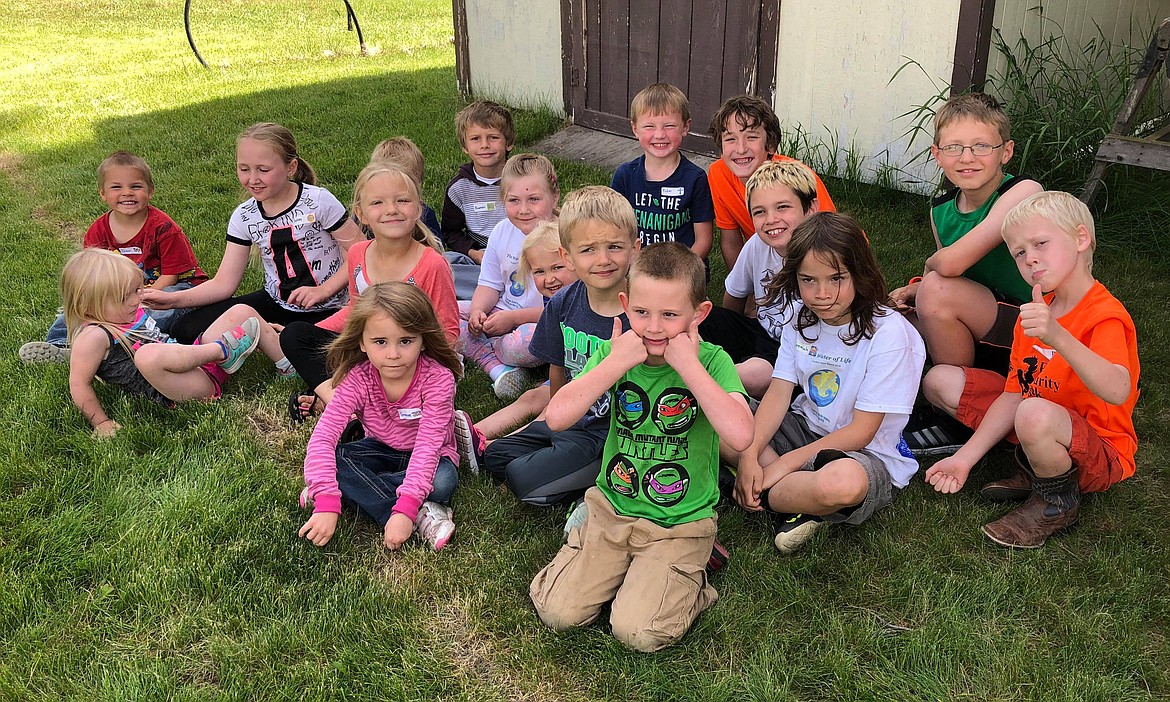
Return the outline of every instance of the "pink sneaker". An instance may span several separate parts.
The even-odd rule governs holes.
[[[452,507],[429,501],[425,501],[420,508],[415,523],[417,533],[436,551],[440,550],[449,542],[455,530]]]

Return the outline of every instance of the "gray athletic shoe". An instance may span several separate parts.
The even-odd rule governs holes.
[[[24,363],[31,364],[59,363],[68,364],[70,357],[70,347],[60,346],[42,341],[34,341],[23,344],[18,351],[18,356]]]

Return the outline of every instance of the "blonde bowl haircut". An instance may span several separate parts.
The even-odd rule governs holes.
[[[509,110],[501,105],[492,101],[480,100],[471,103],[457,113],[455,120],[456,131],[461,146],[466,147],[465,139],[467,132],[472,126],[476,126],[497,130],[503,135],[506,147],[510,149],[515,139],[515,129],[513,119]]]
[[[379,175],[387,175],[401,180],[406,186],[419,205],[420,217],[416,222],[412,238],[416,241],[432,248],[442,254],[443,249],[435,233],[431,232],[422,222],[421,216],[422,208],[421,195],[418,184],[407,172],[391,161],[377,161],[369,164],[359,173],[354,186],[354,195],[352,207],[355,213],[359,213],[359,220],[364,217],[361,202],[365,189],[371,179]]]
[[[559,198],[559,184],[553,164],[544,156],[532,153],[524,153],[511,156],[505,164],[499,183],[499,200],[504,201],[510,189],[519,179],[534,176],[541,179],[553,196],[555,205],[555,200]]]
[[[561,246],[567,251],[571,249],[574,233],[588,220],[602,221],[628,233],[632,244],[637,242],[637,223],[634,211],[628,200],[611,188],[604,186],[588,186],[571,192],[566,198],[560,210],[559,223]]]
[[[1084,227],[1089,237],[1089,248],[1084,255],[1091,273],[1096,242],[1094,219],[1088,207],[1078,198],[1066,192],[1058,191],[1044,191],[1027,197],[1010,210],[1004,218],[1001,233],[1006,232],[1009,228],[1023,226],[1030,218],[1037,217],[1042,218],[1066,234],[1075,241],[1080,227]]]
[[[119,150],[109,155],[102,161],[97,170],[97,178],[100,189],[104,190],[106,177],[110,169],[114,167],[130,167],[137,170],[150,190],[154,191],[154,184],[151,169],[143,158],[129,151]]]
[[[312,166],[299,155],[295,139],[288,129],[278,124],[272,123],[256,123],[247,128],[237,139],[237,145],[244,140],[249,139],[261,142],[270,147],[285,165],[289,164],[295,159],[298,164],[290,180],[317,186],[317,176]]]
[[[641,250],[638,256],[634,258],[629,274],[631,282],[637,277],[644,276],[659,280],[685,283],[688,288],[688,298],[695,309],[707,299],[706,284],[706,269],[701,258],[686,246],[678,242],[665,242],[652,245]]]
[[[126,342],[127,334],[116,324],[104,319],[106,308],[111,305],[120,304],[135,290],[143,285],[145,280],[142,271],[128,258],[118,253],[100,248],[86,248],[70,257],[62,270],[60,288],[70,344],[85,325],[98,325],[110,332],[119,341]],[[121,343],[126,352],[132,355],[131,344]]]
[[[797,197],[804,212],[808,212],[812,202],[817,196],[817,187],[815,177],[808,167],[796,161],[767,161],[754,172],[745,185],[745,203],[750,213],[752,194],[758,190],[784,186],[790,189]]]
[[[386,314],[405,332],[419,336],[423,345],[423,353],[451,370],[457,380],[462,377],[462,365],[458,355],[451,346],[439,322],[431,300],[414,285],[400,281],[377,283],[367,288],[355,302],[340,334],[326,349],[327,368],[334,369],[330,384],[336,388],[352,369],[369,358],[360,346],[368,320],[377,314]]]
[[[425,170],[425,160],[421,151],[413,141],[403,135],[382,140],[375,148],[370,157],[370,162],[389,161],[397,165],[411,176],[421,189],[424,182]]]
[[[527,258],[530,251],[537,250],[548,252],[560,252],[560,242],[559,223],[554,220],[540,222],[523,240],[517,271],[521,279],[527,279],[532,274],[532,267]]]
[[[939,132],[948,125],[965,119],[988,125],[995,129],[1002,141],[1010,141],[1010,120],[1000,103],[993,97],[984,93],[970,93],[950,98],[936,111],[934,121],[934,144],[939,145]]]
[[[630,121],[634,122],[646,115],[659,115],[678,114],[684,123],[690,121],[691,117],[688,98],[680,89],[670,83],[655,83],[643,89],[636,94],[631,103],[630,114]]]

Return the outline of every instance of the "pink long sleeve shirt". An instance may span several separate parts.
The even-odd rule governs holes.
[[[454,412],[455,378],[451,370],[425,354],[419,356],[415,374],[408,389],[398,401],[389,401],[377,370],[367,361],[356,366],[343,380],[318,421],[308,445],[304,467],[306,487],[301,496],[302,507],[311,499],[316,512],[341,512],[341,493],[336,476],[336,445],[352,414],[361,421],[367,435],[394,449],[411,452],[405,479],[397,491],[397,501],[392,511],[414,519],[422,503],[430,493],[440,457],[444,456],[459,464],[454,435]]]

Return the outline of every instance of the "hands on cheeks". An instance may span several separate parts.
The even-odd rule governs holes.
[[[926,471],[925,479],[938,493],[949,494],[957,492],[962,488],[972,468],[954,456],[950,456],[939,461]]]
[[[681,365],[698,359],[701,339],[698,329],[700,324],[697,319],[692,321],[688,331],[679,334],[668,340],[663,356],[667,363],[673,368],[678,369]]]
[[[1022,330],[1026,336],[1038,339],[1050,345],[1052,337],[1062,328],[1053,316],[1049,307],[1044,298],[1040,285],[1034,285],[1032,293],[1032,301],[1020,306],[1020,321]]]
[[[414,524],[411,519],[400,513],[393,513],[384,528],[384,545],[391,550],[396,550],[410,537],[414,529]]]
[[[335,533],[340,514],[332,512],[319,512],[313,514],[298,532],[298,536],[306,538],[316,546],[321,547],[326,545]]]
[[[611,337],[612,343],[610,356],[621,359],[623,364],[627,369],[632,368],[645,361],[649,355],[641,338],[632,330],[623,332],[621,318],[615,316],[613,331]]]

